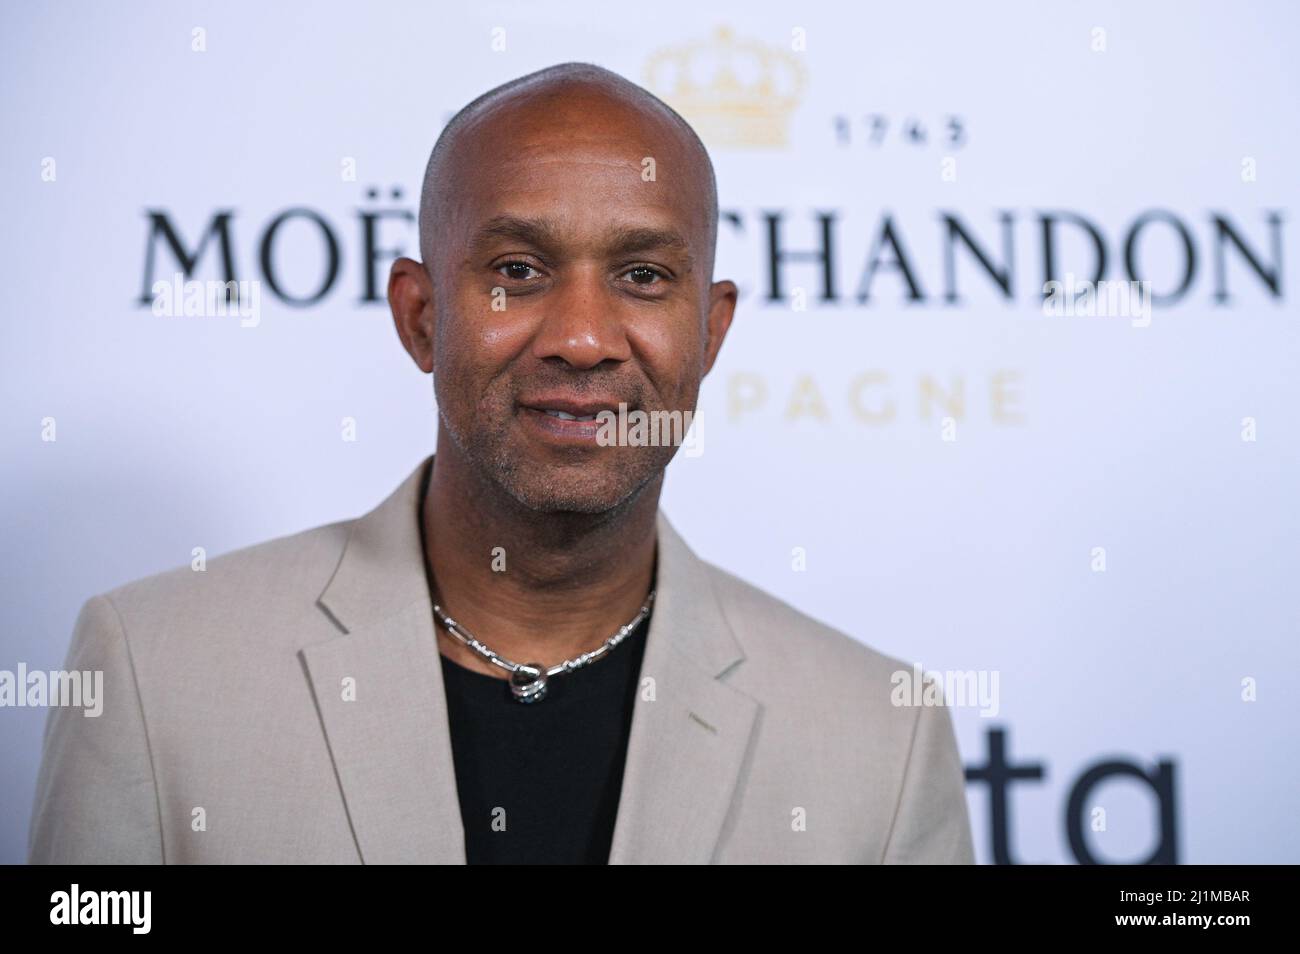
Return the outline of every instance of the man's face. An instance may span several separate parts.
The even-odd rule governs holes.
[[[607,410],[694,412],[702,376],[711,366],[734,307],[734,285],[711,283],[707,204],[690,147],[664,118],[637,115],[593,97],[526,109],[513,108],[478,125],[450,160],[452,198],[433,241],[433,372],[441,422],[470,464],[532,510],[600,513],[620,504],[661,473],[676,451],[676,446],[607,446],[598,439],[600,420],[577,420]]]

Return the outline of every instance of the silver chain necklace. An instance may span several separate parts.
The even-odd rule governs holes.
[[[508,681],[512,697],[522,703],[535,703],[545,698],[549,678],[581,668],[602,658],[631,634],[649,613],[655,597],[656,590],[652,589],[637,615],[610,637],[598,648],[547,668],[538,663],[519,664],[504,658],[490,649],[452,618],[445,614],[440,605],[434,603],[433,611],[443,628],[461,643],[489,662],[511,673]]]

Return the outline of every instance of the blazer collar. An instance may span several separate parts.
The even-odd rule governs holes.
[[[411,862],[464,863],[464,832],[457,795],[444,688],[418,522],[423,494],[435,458],[429,456],[377,507],[352,523],[339,564],[317,601],[339,630],[338,635],[301,649],[362,860],[368,863]],[[706,862],[712,858],[722,834],[759,708],[756,701],[718,678],[744,660],[742,648],[714,593],[708,570],[659,510],[657,517],[657,592],[642,664],[639,699],[633,715],[610,863]]]

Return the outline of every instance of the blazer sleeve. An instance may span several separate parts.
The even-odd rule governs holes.
[[[898,803],[883,859],[885,864],[975,864],[975,859],[966,798],[964,769],[957,746],[950,710],[946,705],[922,705],[916,707],[918,712]]]
[[[46,722],[29,842],[29,864],[160,863],[164,862],[158,797],[140,696],[126,635],[116,609],[106,595],[88,599],[79,612],[64,670],[103,672],[99,715],[88,715],[95,707],[52,706]]]

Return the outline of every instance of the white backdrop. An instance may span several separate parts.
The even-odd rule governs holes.
[[[1075,785],[1099,762],[1171,772],[1164,823],[1152,785],[1116,773],[1080,790],[1087,854],[1114,863],[1146,859],[1162,844],[1179,862],[1298,862],[1297,609],[1297,235],[1296,7],[1292,4],[934,4],[740,5],[700,18],[700,5],[665,1],[633,12],[602,4],[272,4],[264,3],[7,5],[2,15],[4,266],[0,670],[61,666],[77,608],[91,594],[190,560],[367,511],[433,448],[431,389],[400,348],[383,302],[366,300],[366,216],[373,216],[379,290],[393,250],[416,251],[412,213],[426,156],[446,117],[490,86],[558,61],[594,61],[647,85],[652,65],[685,66],[701,85],[684,110],[711,146],[724,213],[716,272],[745,290],[731,334],[701,396],[705,453],[670,466],[663,507],[700,554],[878,648],[936,669],[998,674],[998,713],[955,709],[964,762],[979,771],[999,738],[1014,769],[1042,772],[1008,785],[1008,850],[1013,861],[1075,863],[1066,808]],[[260,319],[160,317],[138,299],[151,280],[171,278],[178,260],[151,224],[164,218],[189,253],[225,211],[235,278],[261,281]],[[1124,318],[1046,317],[1041,306],[1044,216],[1055,216],[1057,276],[1091,277],[1094,251],[1074,216],[1093,224],[1107,255],[1106,279],[1149,279],[1158,295],[1190,281],[1143,326]],[[22,860],[45,710],[0,708],[0,861]],[[967,786],[980,861],[994,861],[991,785],[976,778]],[[308,296],[328,274],[321,222],[338,244],[338,275],[315,304],[293,307],[267,288],[268,274],[288,295]],[[773,267],[772,232],[783,251],[820,249],[827,220],[834,298],[823,302],[822,264],[787,258]],[[192,277],[223,278],[217,234],[211,235]],[[948,240],[955,220],[1005,279],[1005,292],[966,245]],[[341,439],[342,419],[356,420],[356,441]],[[894,263],[902,252],[917,294]]]

